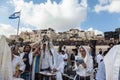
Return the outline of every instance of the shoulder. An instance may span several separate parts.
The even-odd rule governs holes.
[[[20,54],[20,55],[24,55],[26,53],[23,52],[21,53]]]
[[[21,54],[20,52],[20,57],[22,57],[26,54],[23,52]]]
[[[20,56],[14,55],[14,59],[19,61],[20,60],[21,60]]]
[[[19,56],[15,55],[14,54],[14,58],[21,58]]]
[[[89,56],[88,60],[89,58],[89,62],[93,62],[93,60],[92,56]]]

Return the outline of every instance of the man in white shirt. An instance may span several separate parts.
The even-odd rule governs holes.
[[[60,51],[62,52],[62,57],[64,61],[64,72],[67,72],[68,58],[67,52],[66,54],[64,50]]]
[[[97,80],[120,80],[119,78],[120,72],[119,74],[120,70],[120,45],[116,45],[112,47],[109,51],[104,58],[103,62],[100,63],[100,67],[98,67],[98,73],[99,73],[96,77]],[[101,79],[102,78],[104,79]]]
[[[103,60],[102,51],[102,49],[100,48],[98,53],[96,57],[96,60],[98,64]]]
[[[105,65],[103,61],[101,61],[98,65],[98,67],[96,75],[96,80],[106,80]]]

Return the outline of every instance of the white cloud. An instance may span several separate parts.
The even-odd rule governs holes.
[[[28,2],[24,2],[23,0],[13,0],[13,3],[12,3],[15,7],[15,11],[23,10],[21,12],[21,21],[24,23],[26,23],[30,25],[34,26],[38,29],[42,29],[51,27],[52,28],[58,31],[65,31],[71,28],[76,28],[80,27],[80,25],[84,20],[85,22],[85,20],[87,16],[87,0],[81,0],[81,3],[78,3],[78,0],[63,0],[58,4],[55,2],[52,3],[51,0],[47,0],[47,2],[43,4],[43,3],[38,4],[34,4],[32,1]]]
[[[103,32],[98,30],[94,29],[91,27],[90,29],[89,27],[87,31],[94,31],[95,33],[95,35],[100,34],[104,35],[103,34]]]
[[[17,30],[13,27],[11,25],[7,24],[0,23],[0,35],[6,35],[4,36],[9,37],[11,35],[16,35],[17,34]],[[20,27],[19,34],[23,31],[27,31],[31,32],[32,30],[29,28],[22,27],[21,29]]]
[[[98,13],[101,11],[107,11],[111,13],[120,13],[120,0],[99,0],[99,4],[98,4],[94,7],[94,11]]]
[[[16,31],[11,25],[5,24],[0,23],[0,35],[4,35],[8,37],[8,36],[16,33]]]

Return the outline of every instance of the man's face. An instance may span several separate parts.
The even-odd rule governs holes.
[[[86,52],[85,52],[84,48],[81,48],[79,49],[82,57],[85,57],[86,56]]]
[[[62,51],[61,50],[62,54],[66,54],[64,53],[66,52]]]
[[[30,50],[31,50],[29,46],[26,46],[25,51],[26,52],[30,52]]]

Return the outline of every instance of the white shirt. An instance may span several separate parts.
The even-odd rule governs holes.
[[[50,67],[50,63],[51,59],[50,61],[51,57],[50,53],[46,50],[44,53],[42,50],[40,61],[41,59],[41,66],[42,64],[41,69],[45,69]],[[45,56],[44,57],[44,55],[45,55]]]
[[[97,72],[96,76],[96,80],[106,80],[105,70],[105,66],[103,61],[99,63]]]
[[[103,56],[99,54],[98,54],[96,58],[98,65],[103,58]]]
[[[63,60],[66,59],[68,59],[68,57],[67,53],[63,54],[62,53]],[[64,61],[65,65],[67,65],[68,61]]]
[[[20,68],[19,70],[24,71],[25,69],[25,65],[21,58],[18,56],[14,55],[14,57],[12,61],[12,66],[13,74],[15,74],[16,68],[19,64]]]

